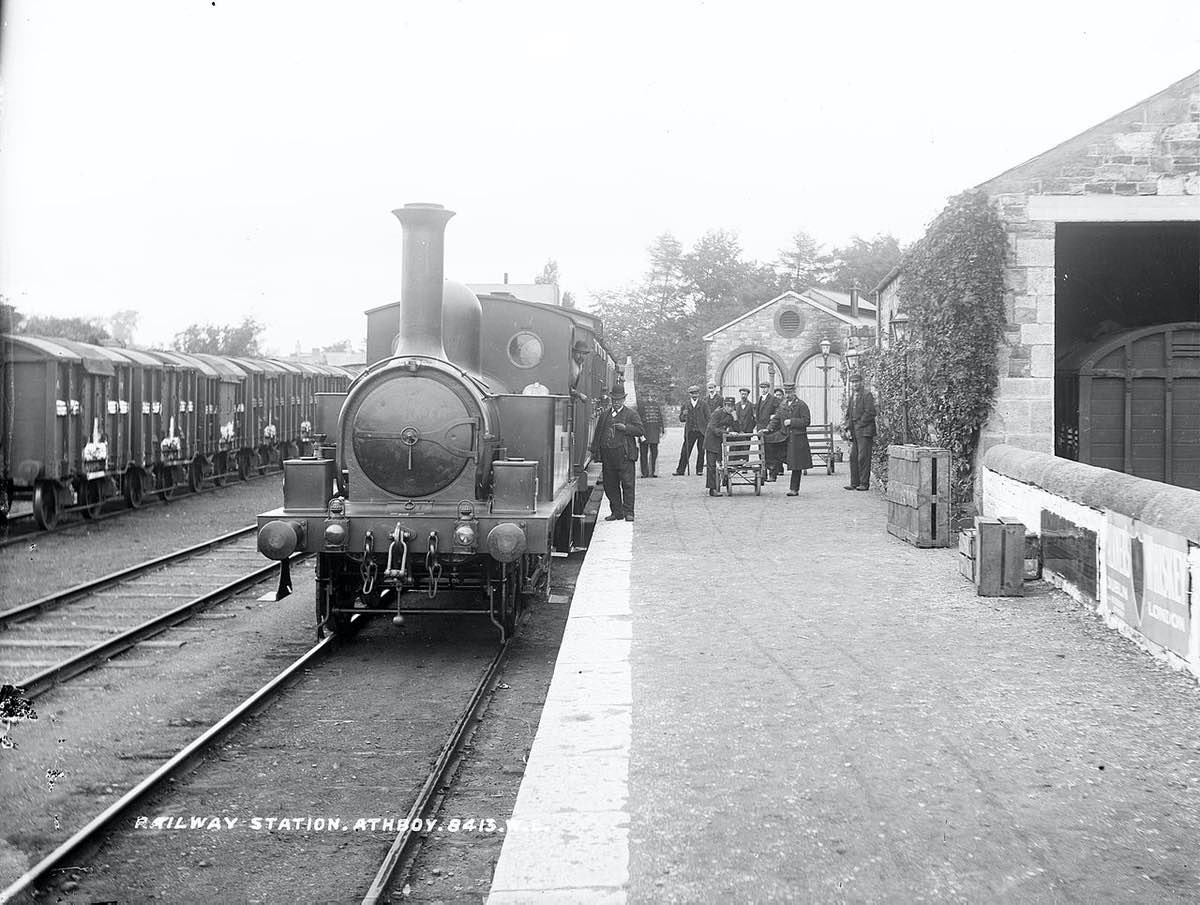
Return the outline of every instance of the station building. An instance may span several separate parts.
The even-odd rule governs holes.
[[[722,395],[736,397],[739,387],[749,387],[756,396],[758,384],[765,381],[776,387],[795,382],[798,396],[809,406],[813,424],[839,424],[845,400],[848,361],[860,348],[873,342],[877,319],[876,308],[856,288],[848,294],[826,289],[810,288],[801,292],[787,291],[704,335],[706,375],[718,384]]]
[[[1200,490],[1200,72],[1196,72],[1090,129],[978,186],[992,199],[1009,235],[1009,254],[1005,279],[1008,340],[999,351],[1000,379],[995,406],[981,437],[980,458],[994,445],[1006,444]],[[885,342],[897,308],[898,272],[893,272],[876,288],[878,336]]]

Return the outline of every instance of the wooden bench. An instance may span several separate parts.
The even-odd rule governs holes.
[[[821,425],[810,425],[807,429],[808,440],[815,468],[819,461],[826,469],[827,473],[831,475],[835,473],[835,459],[837,452],[832,424],[823,424]]]

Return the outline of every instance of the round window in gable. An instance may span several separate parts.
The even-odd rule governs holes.
[[[535,367],[541,363],[544,353],[544,347],[541,339],[537,334],[527,331],[520,331],[513,336],[508,346],[508,355],[513,364],[520,368],[526,369]]]
[[[780,311],[776,319],[776,328],[778,333],[785,338],[791,338],[797,336],[803,331],[804,321],[800,312],[793,308],[787,308]]]

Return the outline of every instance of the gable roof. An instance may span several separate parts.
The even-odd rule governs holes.
[[[827,289],[818,289],[811,287],[800,293],[789,290],[744,313],[704,335],[701,340],[709,341],[728,328],[772,306],[785,300],[804,304],[830,315],[852,326],[874,325],[876,310],[873,304],[865,303],[861,298],[859,303],[860,313],[859,317],[853,317],[839,309],[844,308],[848,311],[850,304],[850,295]]]
[[[1188,161],[1195,158],[1200,129],[1192,114],[1200,108],[1200,69],[1120,113],[975,187],[987,193],[1074,194],[1094,193],[1140,195],[1183,194],[1183,187],[1163,186],[1163,178],[1175,182],[1196,169]],[[1175,155],[1183,158],[1178,169],[1174,161]]]

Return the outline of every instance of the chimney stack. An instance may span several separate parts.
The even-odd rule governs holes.
[[[423,355],[439,358],[446,358],[442,337],[443,286],[444,278],[444,232],[446,224],[455,213],[437,204],[412,203],[392,212],[401,222],[404,232],[403,243],[401,295],[399,325],[395,355]]]
[[[859,317],[859,305],[861,289],[857,280],[855,280],[850,290],[850,317]]]

